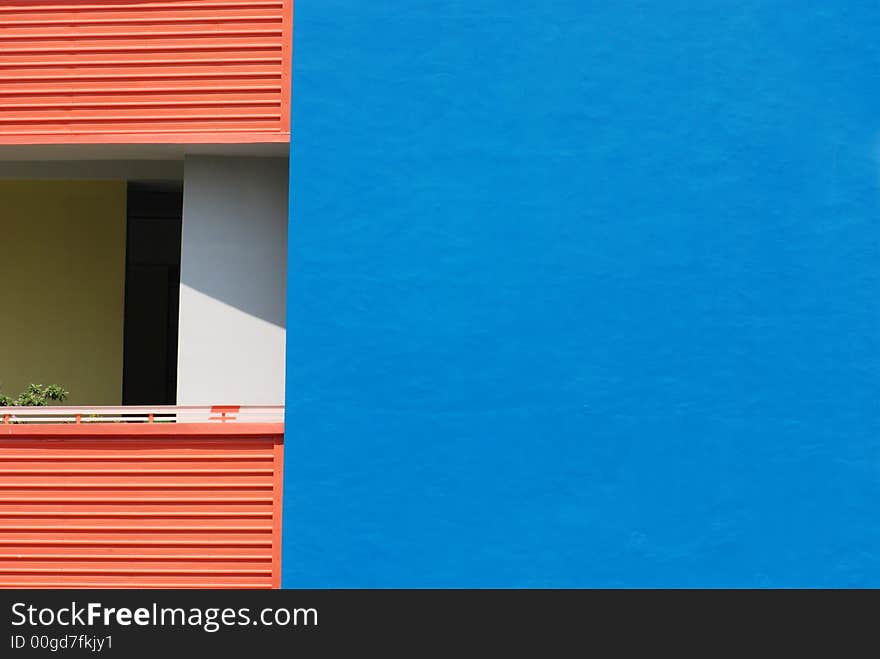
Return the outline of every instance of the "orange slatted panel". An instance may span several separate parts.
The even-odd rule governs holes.
[[[0,144],[286,142],[290,135],[289,113],[293,0],[0,0]]]
[[[51,426],[4,425],[0,434],[0,587],[34,588],[39,587],[109,588],[118,587],[225,588],[279,588],[283,450],[282,424],[115,424],[96,428],[83,425]]]

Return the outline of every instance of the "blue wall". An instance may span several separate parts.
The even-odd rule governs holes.
[[[880,6],[866,2],[816,3],[746,0],[640,2],[473,0],[422,1],[296,0],[284,554],[284,586],[880,586],[880,40]]]

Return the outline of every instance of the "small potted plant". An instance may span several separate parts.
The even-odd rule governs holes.
[[[0,393],[0,407],[18,406],[39,407],[46,406],[53,402],[63,402],[70,393],[58,385],[51,385],[31,384],[15,399]]]

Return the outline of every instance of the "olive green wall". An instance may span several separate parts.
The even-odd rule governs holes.
[[[123,340],[126,209],[126,185],[124,181],[0,181],[0,342],[0,392],[16,396],[28,383],[59,384],[71,392],[68,404],[97,405],[121,405]]]

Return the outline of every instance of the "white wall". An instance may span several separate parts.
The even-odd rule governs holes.
[[[178,404],[283,404],[285,361],[285,301],[287,226],[288,160],[277,158],[190,156],[185,159],[178,365]]]

